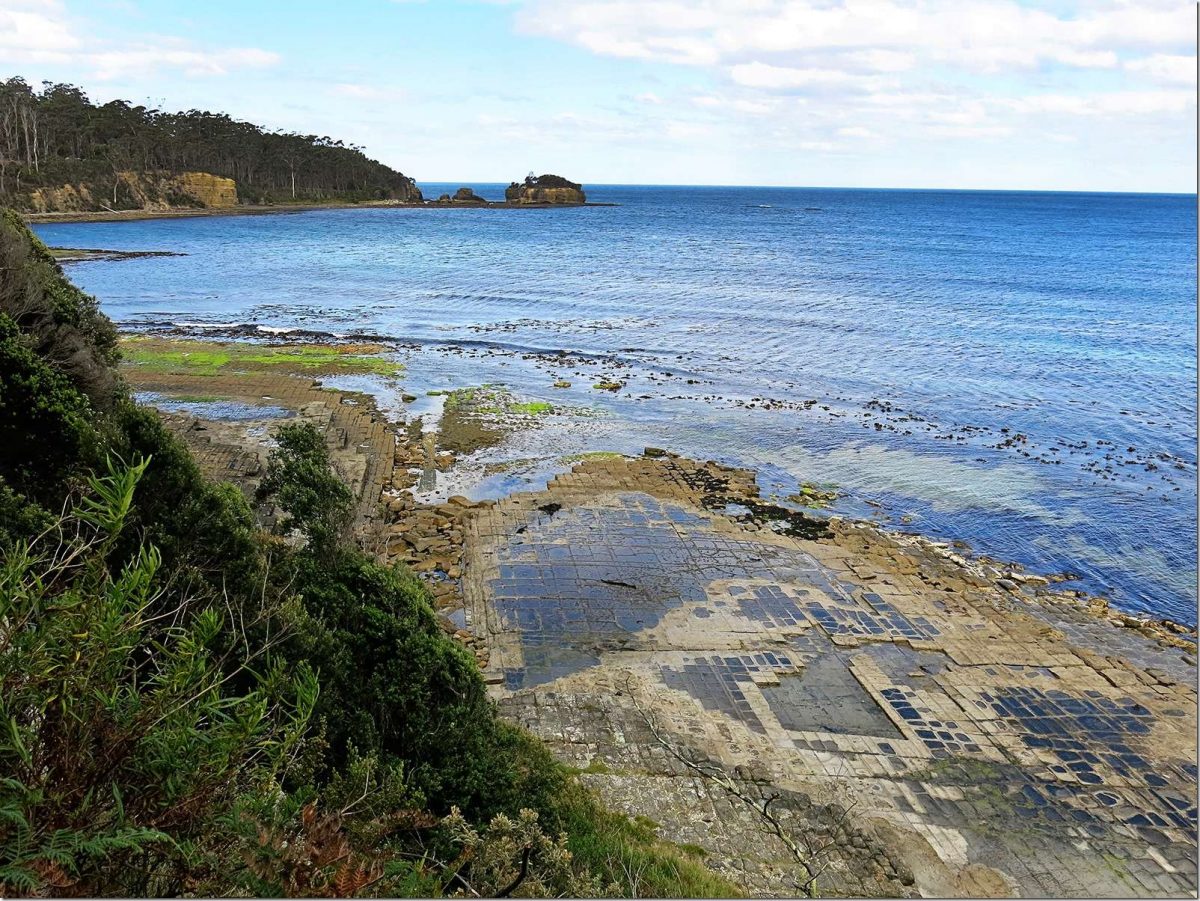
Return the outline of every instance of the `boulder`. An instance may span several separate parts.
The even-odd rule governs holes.
[[[450,203],[461,205],[486,205],[488,201],[476,195],[472,189],[468,187],[460,187],[450,199]]]

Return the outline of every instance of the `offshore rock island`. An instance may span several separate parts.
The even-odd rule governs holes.
[[[460,187],[454,195],[442,194],[433,203],[440,206],[490,207],[494,208],[605,205],[611,204],[588,204],[582,185],[570,181],[560,176],[549,174],[538,176],[530,174],[522,183],[513,182],[504,191],[504,201],[490,201],[478,195],[470,187]]]
[[[581,185],[556,175],[546,174],[537,177],[531,174],[521,183],[514,182],[505,190],[505,199],[507,203],[519,205],[556,204],[586,204],[586,196]]]

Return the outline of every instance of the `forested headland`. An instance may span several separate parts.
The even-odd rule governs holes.
[[[422,198],[412,179],[364,154],[361,148],[330,137],[273,131],[218,113],[196,110],[170,112],[120,100],[97,105],[77,86],[44,82],[40,91],[19,77],[0,82],[0,204],[23,210],[88,209],[135,209],[153,205],[164,207],[205,205],[204,196],[179,176],[202,173],[234,182],[237,203],[261,203],[391,200],[414,202]]]

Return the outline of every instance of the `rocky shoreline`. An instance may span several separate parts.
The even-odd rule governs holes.
[[[132,251],[89,248],[73,248],[52,247],[47,248],[54,259],[61,264],[67,264],[91,261],[117,261],[153,257],[173,257],[186,255],[181,253],[172,251]]]
[[[1076,588],[1055,586],[1076,580],[1072,573],[1031,573],[1021,564],[974,554],[961,542],[934,539],[902,528],[886,528],[877,522],[858,521],[858,527],[877,529],[898,541],[922,548],[928,554],[940,556],[978,578],[1014,594],[1074,604],[1119,627],[1134,630],[1174,647],[1195,646],[1196,628],[1164,618],[1113,609],[1108,599]],[[496,414],[521,412],[521,406],[503,392],[490,391],[487,404],[444,411],[434,433],[421,431],[421,422],[411,418],[397,430],[396,472],[391,477],[391,488],[403,492],[415,491],[423,475],[427,482],[432,472],[449,473],[458,459],[502,439],[504,432],[531,427],[537,417],[518,415],[502,425],[495,423]],[[232,327],[222,326],[201,330],[204,337],[196,338],[196,328],[151,328],[149,332],[126,332],[126,340],[145,341],[149,344],[178,342],[179,346],[250,347],[265,341],[264,347],[285,349],[292,347],[349,352],[346,361],[362,350],[368,357],[389,354],[408,345],[385,336],[362,332],[336,337],[320,331],[292,329],[277,334],[254,326]],[[741,470],[747,487],[732,503],[762,503],[752,470]],[[647,458],[683,459],[676,453],[656,448],[646,448]],[[825,502],[812,503],[812,496],[789,499],[792,507],[823,507]],[[764,503],[780,520],[796,511]],[[459,510],[475,504],[460,496],[454,505]],[[442,504],[423,505],[414,499],[412,509],[446,507]],[[127,253],[116,251],[66,251],[70,254]],[[595,390],[610,390],[603,379],[594,386]],[[725,469],[724,465],[711,460],[706,465]],[[810,485],[800,490],[822,494]],[[401,395],[410,404],[418,398]],[[495,435],[481,442],[480,435]],[[127,252],[131,258],[142,253]],[[855,521],[842,515],[837,519]],[[178,374],[186,382],[188,375]],[[826,496],[836,498],[836,491]]]
[[[1182,861],[1195,851],[1194,811],[1171,806],[1194,793],[1196,630],[1112,610],[1106,601],[945,542],[763,498],[754,472],[647,448],[641,456],[598,454],[572,461],[543,487],[479,501],[458,493],[437,502],[431,489],[479,455],[538,425],[541,407],[492,388],[423,399],[402,392],[403,370],[385,345],[274,344],[272,354],[231,350],[238,342],[188,342],[191,364],[179,355],[183,342],[148,337],[137,343],[125,375],[163,414],[214,475],[237,474],[248,492],[261,469],[273,424],[299,415],[319,425],[359,499],[358,535],[382,560],[411,567],[428,586],[444,629],[473,651],[504,714],[540,736],[612,806],[655,819],[662,837],[702,848],[708,864],[757,895],[795,892],[781,854],[712,783],[701,783],[664,757],[653,736],[664,734],[730,772],[752,771],[783,794],[804,828],[829,834],[827,891],[857,894],[1146,894],[1195,879]],[[646,731],[647,711],[663,729]],[[402,403],[383,411],[387,395]]]
[[[138,209],[114,211],[84,211],[33,213],[22,213],[24,220],[31,224],[41,224],[75,222],[104,222],[148,220],[152,219],[287,214],[325,210],[370,209],[417,209],[438,210],[465,209],[524,210],[567,209],[581,207],[616,207],[616,203],[591,201],[580,203],[483,201],[479,203],[439,203],[436,199],[417,202],[391,201],[364,201],[354,203],[243,205],[216,208]]]

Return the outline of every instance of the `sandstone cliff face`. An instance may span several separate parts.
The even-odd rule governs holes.
[[[546,174],[541,176],[528,176],[523,183],[514,182],[504,191],[507,203],[519,205],[540,204],[582,204],[587,201],[581,185],[555,175]]]
[[[29,210],[36,213],[47,212],[71,212],[96,210],[100,208],[87,185],[64,185],[56,188],[40,188],[31,193],[29,201]]]
[[[236,206],[238,200],[235,180],[202,172],[183,173],[168,180],[170,186],[185,196],[190,196],[206,208],[219,208]]]
[[[119,173],[117,190],[122,206],[128,208],[131,200],[133,207],[154,210],[191,206],[207,208],[225,208],[237,205],[236,183],[231,179],[201,172],[190,172],[173,175],[165,173],[127,171]],[[37,189],[30,194],[29,207],[32,212],[70,212],[99,210],[112,204],[112,185],[81,184]]]

